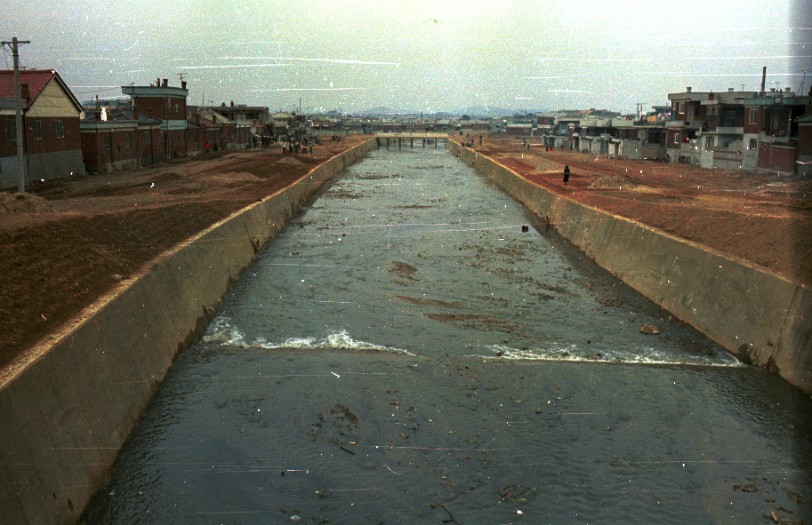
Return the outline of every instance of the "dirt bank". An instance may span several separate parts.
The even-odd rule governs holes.
[[[491,157],[539,185],[582,202],[660,229],[679,237],[693,241],[778,274],[793,282],[809,285],[812,277],[812,176],[785,176],[774,174],[758,174],[736,170],[714,170],[679,164],[611,159],[570,151],[546,151],[539,145],[523,146],[522,138],[488,138],[474,150]],[[563,183],[563,167],[568,164],[572,174],[568,184]]]
[[[0,366],[7,364],[23,350],[53,333],[102,294],[162,252],[237,210],[294,182],[318,164],[364,140],[362,136],[350,136],[340,142],[324,141],[314,148],[313,154],[283,155],[280,148],[212,154],[147,168],[121,171],[105,175],[66,179],[32,187],[27,194],[0,193]]]
[[[52,333],[107,290],[165,250],[233,212],[292,183],[322,161],[364,140],[359,135],[339,142],[325,141],[310,155],[283,155],[280,149],[230,152],[106,175],[61,180],[33,187],[28,194],[0,193],[0,366],[9,363],[19,352]],[[487,138],[476,150],[498,160],[536,183],[576,199],[647,224],[773,271],[795,282],[809,284],[812,273],[812,201],[812,183],[805,178],[715,170],[645,161],[612,160],[568,151],[545,152],[539,146],[523,147],[521,139]],[[565,163],[573,170],[570,182],[564,186],[561,176]]]

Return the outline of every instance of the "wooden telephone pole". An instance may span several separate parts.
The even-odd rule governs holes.
[[[13,57],[14,77],[15,120],[17,149],[18,187],[18,192],[25,193],[26,168],[24,154],[24,142],[23,144],[24,131],[22,123],[22,114],[23,104],[21,94],[18,45],[31,43],[28,41],[20,41],[14,36],[11,42],[2,42],[1,45],[10,45]]]

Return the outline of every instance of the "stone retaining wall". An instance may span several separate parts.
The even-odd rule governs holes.
[[[677,317],[689,323],[742,360],[773,371],[808,394],[812,394],[812,293],[806,288],[737,260],[712,252],[707,248],[625,218],[592,208],[538,186],[489,158],[449,140],[447,149],[492,180],[605,269]]]
[[[101,485],[118,452],[154,394],[177,353],[199,336],[231,284],[318,189],[340,171],[375,147],[375,140],[370,140],[322,164],[291,186],[234,214],[151,262],[149,268],[127,281],[83,313],[85,319],[61,339],[35,348],[35,358],[10,377],[7,373],[0,381],[0,524],[76,523],[89,499]]]

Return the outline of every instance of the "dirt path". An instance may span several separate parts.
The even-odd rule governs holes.
[[[314,148],[313,154],[283,155],[281,149],[229,152],[198,157],[147,168],[119,171],[111,174],[53,181],[33,188],[26,194],[0,193],[0,366],[6,365],[23,350],[51,334],[121,280],[133,274],[152,258],[235,211],[288,185],[328,158],[361,142],[366,137],[350,136],[340,142],[324,141]]]

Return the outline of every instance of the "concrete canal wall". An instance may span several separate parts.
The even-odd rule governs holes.
[[[735,355],[746,361],[773,371],[808,394],[812,394],[812,293],[808,289],[739,261],[714,253],[701,246],[672,236],[639,223],[592,208],[539,187],[494,161],[449,140],[447,147],[467,163],[488,177],[604,268],[677,317],[689,323]]]
[[[233,282],[321,185],[376,146],[374,138],[326,162],[290,187],[227,218],[152,262],[150,268],[129,280],[82,315],[84,319],[68,333],[50,344],[39,346],[21,369],[0,378],[0,524],[76,523],[90,498],[102,483],[119,450],[160,384],[178,351],[197,338]]]

